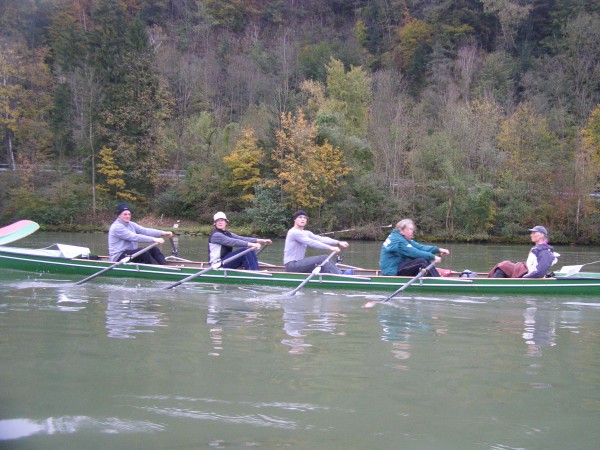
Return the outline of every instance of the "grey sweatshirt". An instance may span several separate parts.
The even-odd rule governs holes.
[[[328,246],[335,246],[339,244],[339,241],[323,236],[318,236],[307,230],[300,230],[296,228],[291,228],[288,232],[286,237],[284,249],[284,264],[293,261],[297,261],[303,259],[308,246],[319,249],[328,250]]]
[[[153,237],[159,237],[163,234],[161,230],[142,227],[131,221],[127,224],[118,218],[111,225],[109,231],[108,242],[109,260],[116,261],[123,251],[130,250],[135,250],[138,246],[138,242],[153,242]]]

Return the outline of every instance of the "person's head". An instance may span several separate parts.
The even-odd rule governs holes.
[[[302,228],[307,225],[308,216],[306,212],[302,210],[298,210],[293,214],[294,224],[297,227]]]
[[[119,203],[117,207],[117,216],[121,221],[126,222],[126,223],[130,221],[131,217],[131,211],[129,207],[126,203]]]
[[[414,223],[412,219],[403,219],[397,223],[395,228],[407,239],[412,239],[414,235],[415,227]]]
[[[228,224],[228,220],[224,212],[217,212],[214,216],[213,218],[215,227],[222,230],[226,228]]]
[[[530,233],[531,240],[535,243],[546,241],[548,240],[548,232],[546,228],[543,226],[537,225],[527,231],[531,232]]]

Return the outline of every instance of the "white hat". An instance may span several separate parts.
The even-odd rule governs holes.
[[[221,212],[217,212],[214,216],[214,222],[215,222],[219,219],[223,219],[229,222],[225,214],[226,213]]]

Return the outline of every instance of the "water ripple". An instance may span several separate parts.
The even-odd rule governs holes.
[[[139,407],[142,410],[172,417],[181,417],[199,420],[208,420],[228,423],[241,424],[264,427],[272,427],[286,429],[297,429],[296,422],[268,416],[260,414],[248,415],[226,415],[209,412],[199,411],[187,409],[173,408],[145,407]]]
[[[83,430],[109,434],[132,433],[147,433],[163,431],[164,427],[162,425],[145,421],[135,421],[112,418],[97,419],[86,416],[65,416],[56,418],[52,417],[42,420],[36,420],[23,418],[0,420],[0,440],[13,440],[40,434],[48,435],[63,434],[73,434]]]

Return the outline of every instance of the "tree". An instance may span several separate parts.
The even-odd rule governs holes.
[[[431,46],[433,42],[434,31],[431,25],[419,19],[413,18],[409,16],[397,31],[397,35],[399,41],[395,48],[399,61],[399,65],[403,72],[406,76],[412,93],[416,94],[422,86],[426,79],[425,75],[427,70],[428,56],[431,52]]]
[[[587,178],[591,178],[598,188],[600,185],[600,160],[600,104],[598,104],[592,112],[586,125],[581,131],[581,135],[586,157],[585,156],[586,164],[583,166],[588,168],[589,174]]]
[[[50,95],[52,84],[48,66],[44,62],[47,55],[47,48],[41,48],[31,53],[21,44],[14,44],[0,39],[0,128],[3,138],[7,163],[13,171],[16,167],[16,159],[26,160],[32,164],[39,164],[48,153],[51,142],[51,133],[49,125],[49,116],[51,108],[51,100]]]
[[[155,70],[154,55],[142,22],[137,18],[132,18],[127,6],[115,0],[100,0],[94,15],[95,27],[90,39],[92,47],[95,66],[102,78],[106,83],[105,97],[99,112],[100,121],[98,127],[102,144],[114,149],[118,165],[125,171],[130,181],[130,187],[143,194],[150,194],[159,186],[158,170],[164,163],[165,153],[161,143],[164,136],[163,124],[171,113],[171,100],[164,82]]]
[[[260,165],[265,157],[265,153],[257,144],[257,140],[254,134],[254,130],[243,130],[241,139],[237,143],[232,153],[224,157],[223,160],[231,172],[231,179],[228,186],[234,190],[238,188],[241,190],[241,199],[245,202],[250,202],[254,197],[255,187],[263,180],[260,176]]]
[[[345,124],[344,131],[351,134],[362,136],[366,134],[368,114],[368,106],[371,99],[370,80],[365,71],[362,67],[351,67],[347,73],[341,61],[332,58],[327,67],[327,91],[329,95],[332,112],[339,112],[342,116]]]
[[[373,99],[370,106],[371,112],[368,138],[374,148],[374,173],[391,196],[398,198],[404,195],[408,196],[410,190],[405,188],[411,177],[408,160],[411,152],[414,148],[413,141],[418,125],[413,117],[413,103],[403,89],[403,80],[401,74],[388,70],[377,72],[374,78]]]
[[[566,38],[561,41],[561,52],[559,59],[566,71],[568,78],[568,82],[565,87],[571,92],[574,111],[580,124],[587,118],[595,106],[600,100],[600,15],[581,13],[566,23],[564,33]]]
[[[484,11],[497,14],[501,28],[503,45],[506,50],[516,48],[516,37],[521,25],[526,19],[529,13],[532,9],[532,5],[521,6],[519,3],[508,0],[482,0],[484,7]]]
[[[307,122],[304,117],[302,110],[298,110],[295,117],[290,113],[281,115],[281,128],[276,134],[277,145],[273,153],[276,164],[275,172],[281,185],[281,190],[287,197],[283,202],[293,208],[317,208],[323,205],[328,199],[333,197],[335,190],[343,184],[342,177],[350,172],[350,168],[345,165],[342,151],[326,142],[320,146],[315,143],[316,131],[314,124]]]
[[[507,155],[501,178],[502,196],[501,202],[506,207],[500,217],[507,223],[522,223],[543,222],[550,225],[561,220],[560,205],[571,200],[564,195],[567,191],[568,177],[565,173],[565,168],[572,167],[571,161],[572,157],[563,150],[557,137],[549,128],[546,120],[535,113],[531,105],[526,103],[519,106],[513,114],[501,123],[498,138],[498,146]],[[524,205],[518,210],[510,210],[517,204]]]
[[[131,201],[135,201],[136,199],[135,193],[131,193],[126,190],[125,171],[119,168],[114,157],[114,151],[107,147],[103,147],[99,153],[99,162],[97,165],[98,174],[104,177],[104,183],[98,184],[98,189],[108,194],[114,200]]]

